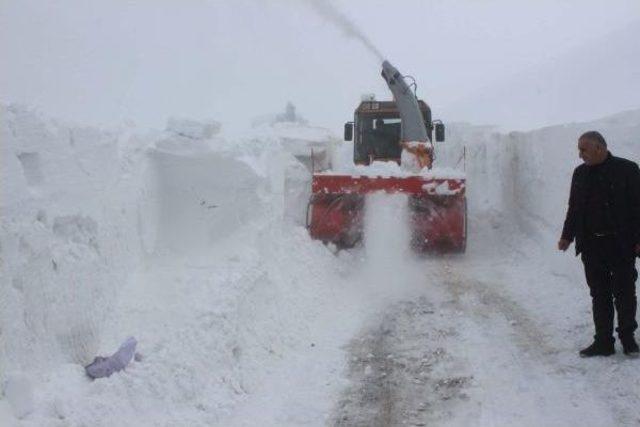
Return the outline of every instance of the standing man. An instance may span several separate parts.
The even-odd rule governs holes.
[[[607,149],[606,141],[599,132],[589,131],[580,136],[578,143],[579,156],[585,162],[574,170],[567,214],[558,248],[565,252],[575,238],[576,254],[580,254],[585,268],[586,280],[590,290],[595,328],[595,340],[590,346],[580,351],[581,357],[608,356],[615,353],[613,333],[614,315],[614,305],[617,313],[618,326],[616,330],[625,354],[638,356],[639,348],[633,335],[638,325],[635,318],[637,302],[635,284],[638,275],[635,265],[635,258],[640,255],[640,170],[637,164],[629,160],[613,156]]]

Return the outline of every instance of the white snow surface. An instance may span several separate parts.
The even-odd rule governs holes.
[[[464,179],[465,175],[464,171],[454,164],[450,166],[436,166],[431,169],[425,168],[417,171],[404,167],[393,161],[374,161],[368,166],[353,164],[353,142],[341,142],[333,152],[332,169],[321,173],[326,174],[375,177],[401,177],[420,176],[426,179]]]
[[[406,251],[406,200],[401,196],[376,195],[367,201],[364,247],[335,253],[319,242],[310,240],[303,226],[310,175],[281,140],[263,129],[241,138],[228,139],[210,122],[174,121],[165,132],[140,133],[133,127],[103,130],[59,123],[22,106],[1,106],[0,233],[0,425],[39,426],[189,425],[268,426],[335,424],[353,380],[347,376],[351,347],[394,304],[426,300],[429,308],[419,310],[427,319],[418,334],[409,333],[413,320],[396,319],[401,346],[389,349],[389,359],[420,360],[427,346],[444,357],[425,375],[434,377],[433,395],[409,392],[401,401],[424,408],[395,414],[398,424],[423,415],[434,425],[506,426],[633,425],[640,418],[638,361],[618,356],[602,360],[582,360],[575,353],[591,339],[590,302],[578,259],[554,249],[564,215],[572,169],[577,164],[576,137],[590,128],[603,131],[613,153],[640,162],[640,111],[625,112],[593,122],[561,125],[523,133],[500,134],[489,128],[460,124],[448,125],[448,141],[435,149],[444,175],[458,177],[464,168],[469,209],[468,249],[466,255],[418,259]],[[137,338],[140,358],[109,378],[90,381],[82,368],[97,355],[109,355],[129,334]],[[452,379],[465,377],[454,384],[468,383],[464,396],[441,395]],[[372,167],[379,176],[394,176],[385,164]],[[366,364],[363,376],[379,375],[377,364]],[[336,144],[335,153],[349,153],[349,144]]]

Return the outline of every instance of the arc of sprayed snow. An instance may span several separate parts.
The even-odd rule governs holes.
[[[349,19],[350,18],[336,8],[329,0],[307,0],[312,9],[321,16],[335,25],[347,36],[359,40],[368,49],[377,56],[377,57],[381,62],[385,59],[382,54],[354,22]]]

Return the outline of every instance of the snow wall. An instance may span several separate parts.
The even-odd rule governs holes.
[[[140,136],[125,128],[111,131],[67,126],[44,118],[26,108],[2,106],[2,126],[1,225],[2,285],[0,292],[2,323],[1,372],[65,362],[87,363],[97,354],[100,330],[129,274],[152,255],[197,252],[268,212],[281,217],[284,186],[284,162],[288,160],[301,181],[305,179],[293,159],[280,152],[277,146],[255,147],[250,142],[241,147],[203,135],[190,135],[182,129]]]
[[[97,355],[109,354],[127,334],[136,334],[150,370],[143,375],[170,377],[160,386],[143,380],[137,391],[139,406],[151,401],[167,401],[154,410],[158,422],[168,419],[173,402],[184,400],[195,414],[202,414],[204,404],[214,421],[233,398],[251,389],[266,367],[299,339],[309,317],[320,311],[310,302],[325,290],[309,291],[311,285],[325,288],[323,273],[330,269],[334,257],[319,242],[309,242],[302,226],[310,184],[309,171],[283,145],[277,129],[268,134],[263,129],[239,141],[229,142],[217,136],[217,125],[172,119],[166,131],[139,135],[128,127],[108,131],[67,125],[44,117],[22,106],[1,106],[2,157],[0,210],[2,215],[0,242],[1,270],[0,297],[0,421],[12,414],[24,417],[40,406],[40,412],[26,418],[27,425],[39,425],[75,414],[75,421],[91,423],[100,418],[108,426],[121,416],[135,424],[136,416],[124,384],[117,381],[106,400],[83,377],[82,368]],[[326,134],[299,129],[303,142],[322,146]],[[189,382],[180,377],[186,367],[214,373],[202,376],[196,371]],[[172,276],[187,264],[187,284]],[[287,127],[287,144],[293,144],[297,133],[294,125]],[[191,400],[200,401],[203,393],[211,399],[195,406]],[[301,242],[310,246],[304,251],[294,252]],[[158,274],[138,278],[150,270],[162,272]],[[290,262],[294,265],[284,271],[279,267]],[[69,377],[80,381],[69,388]],[[185,423],[184,412],[176,419]],[[10,412],[6,400],[14,406]]]
[[[640,110],[633,110],[590,122],[558,125],[527,132],[497,133],[492,128],[453,123],[448,128],[448,145],[441,148],[443,156],[450,161],[462,152],[462,146],[466,147],[466,158],[465,162],[470,221],[484,215],[497,225],[501,223],[512,223],[529,235],[541,234],[554,243],[559,238],[567,207],[571,176],[574,168],[580,164],[577,148],[577,137],[589,130],[599,130],[608,141],[609,150],[616,155],[640,162]]]
[[[146,216],[147,207],[154,197],[152,171],[148,164],[137,160],[143,155],[140,147],[125,147],[122,133],[86,128],[69,128],[41,118],[27,110],[16,107],[3,107],[1,111],[2,164],[0,209],[2,214],[1,254],[2,258],[2,284],[0,294],[2,335],[0,370],[3,374],[14,369],[25,370],[66,361],[87,363],[97,352],[101,326],[112,307],[118,290],[142,255],[140,236],[125,232],[140,227]]]
[[[5,386],[16,378],[27,377],[42,408],[31,415],[28,403],[21,414],[30,425],[44,425],[64,417],[80,423],[103,419],[106,425],[118,419],[134,423],[140,408],[146,408],[146,422],[214,423],[233,406],[235,397],[250,393],[291,348],[306,346],[311,321],[348,286],[349,278],[341,278],[341,263],[351,261],[335,257],[320,244],[308,240],[303,225],[309,181],[308,173],[273,135],[265,134],[231,142],[215,136],[215,126],[200,126],[190,122],[186,132],[177,121],[166,131],[139,136],[130,127],[107,131],[63,125],[19,106],[1,107],[1,188],[0,381]],[[437,153],[448,167],[455,164],[465,146],[471,240],[475,235],[474,224],[495,224],[496,233],[509,231],[501,224],[514,224],[553,250],[564,217],[572,168],[579,163],[575,140],[585,130],[598,129],[607,137],[612,152],[639,162],[640,111],[631,111],[593,122],[550,127],[526,133],[499,134],[490,128],[450,123],[446,140]],[[131,382],[120,376],[107,383],[69,382],[69,375],[82,379],[81,367],[98,354],[108,353],[128,333],[135,333],[148,357]],[[185,283],[171,282],[172,264],[186,264],[192,269]],[[152,264],[161,264],[152,280],[138,281],[135,276]],[[58,403],[56,387],[72,384],[64,404]],[[176,404],[190,408],[172,418]],[[156,408],[146,407],[152,401],[160,402]],[[0,417],[9,413],[3,409],[0,398]],[[177,324],[167,329],[166,318]]]

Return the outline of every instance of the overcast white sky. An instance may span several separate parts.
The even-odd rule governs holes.
[[[345,37],[339,29],[313,12],[306,0],[137,0],[90,1],[86,0],[0,0],[0,101],[26,103],[54,116],[79,123],[111,125],[130,118],[141,126],[163,128],[168,116],[218,119],[231,128],[245,127],[254,116],[280,111],[289,99],[310,122],[338,130],[349,119],[362,93],[375,92],[379,98],[388,97],[377,59],[358,42]],[[532,67],[549,62],[640,20],[640,0],[595,1],[591,0],[408,0],[391,2],[387,0],[333,0],[333,4],[353,20],[388,59],[404,73],[417,77],[419,95],[431,103],[435,117],[442,108],[454,119],[463,119],[450,110],[459,100]]]

